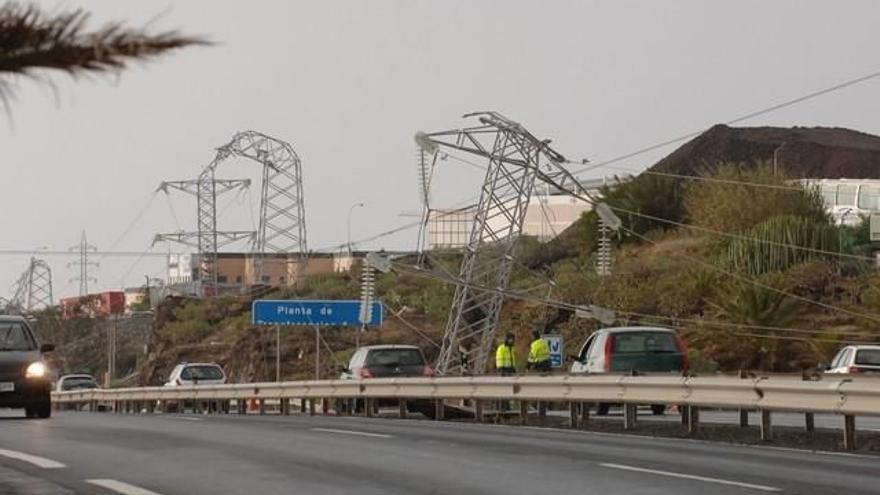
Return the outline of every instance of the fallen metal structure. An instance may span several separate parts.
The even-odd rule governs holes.
[[[419,149],[419,168],[423,205],[428,212],[428,188],[437,153],[444,151],[465,153],[485,161],[486,171],[459,274],[461,282],[457,285],[446,326],[440,353],[435,368],[440,375],[481,374],[486,371],[488,359],[495,344],[495,334],[503,299],[500,293],[475,289],[473,285],[489,287],[503,291],[508,287],[514,263],[513,250],[520,234],[536,178],[543,176],[542,169],[559,170],[566,159],[550,147],[550,140],[537,138],[521,125],[495,112],[480,112],[463,116],[477,119],[478,125],[446,131],[415,134]]]
[[[50,307],[54,304],[52,274],[51,269],[46,261],[32,257],[29,262],[28,267],[20,276],[13,286],[13,298],[6,303],[6,311],[12,313],[29,313],[33,311]]]
[[[406,401],[433,401],[436,419],[443,419],[446,401],[471,404],[477,421],[483,420],[483,407],[490,401],[518,401],[521,420],[527,421],[529,402],[543,403],[566,403],[570,412],[569,425],[573,428],[584,427],[589,419],[589,405],[599,403],[619,403],[624,405],[623,423],[627,429],[637,428],[637,405],[676,405],[682,410],[683,423],[691,433],[699,429],[699,412],[701,408],[737,410],[761,412],[761,438],[772,440],[772,412],[782,411],[805,413],[807,431],[812,430],[814,413],[841,414],[844,425],[844,445],[851,449],[855,447],[855,416],[860,415],[880,416],[880,378],[844,376],[805,380],[799,375],[776,375],[752,377],[717,376],[693,377],[669,376],[625,376],[608,374],[504,377],[493,376],[278,382],[200,386],[105,389],[53,393],[52,400],[56,407],[79,405],[94,411],[103,409],[120,413],[166,412],[173,408],[181,412],[184,401],[220,404],[212,410],[246,413],[245,404],[250,401],[260,403],[259,410],[264,412],[266,401],[279,401],[281,414],[290,414],[291,399],[298,399],[304,413],[307,406],[313,415],[319,401],[323,411],[328,412],[332,404],[349,404],[357,399],[366,402],[365,415],[373,415],[373,403],[381,399],[398,400],[402,417],[407,413]],[[353,411],[353,407],[341,407],[341,411]],[[230,407],[233,400],[237,408]]]

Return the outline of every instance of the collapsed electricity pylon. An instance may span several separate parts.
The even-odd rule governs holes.
[[[52,275],[49,265],[43,260],[32,257],[27,268],[13,285],[13,298],[7,303],[8,311],[29,313],[39,309],[43,309],[53,305],[53,298]]]
[[[216,260],[219,247],[247,237],[253,238],[251,250],[254,256],[254,269],[257,281],[262,279],[263,256],[268,252],[299,255],[293,264],[304,262],[307,254],[306,232],[301,165],[300,159],[289,144],[255,131],[245,131],[235,134],[231,141],[219,147],[214,158],[202,171],[196,180],[188,181],[163,182],[158,190],[176,189],[195,195],[197,200],[197,232],[185,232],[157,235],[154,242],[169,240],[197,247],[199,257],[199,277],[202,295],[216,294],[217,284]],[[218,165],[233,156],[248,158],[262,165],[260,216],[258,231],[218,231],[217,196],[237,187],[248,187],[250,181],[216,179]],[[303,272],[288,261],[287,280],[296,280]]]
[[[88,244],[85,231],[82,231],[80,242],[76,245],[69,248],[69,251],[78,253],[78,260],[68,263],[68,267],[76,266],[79,270],[79,274],[71,278],[70,281],[79,283],[79,295],[81,296],[89,294],[89,281],[97,283],[97,279],[89,274],[90,267],[97,268],[100,264],[89,260],[90,254],[98,250],[96,246]]]
[[[436,154],[441,147],[468,153],[487,160],[488,164],[464,257],[436,368],[440,374],[484,373],[493,345],[496,328],[503,300],[503,291],[507,289],[514,261],[512,251],[519,236],[536,179],[542,167],[557,168],[566,158],[549,147],[549,140],[538,139],[520,125],[495,112],[481,112],[464,116],[478,118],[481,125],[460,129],[417,135],[416,141],[423,150]]]
[[[218,148],[215,158],[202,172],[199,177],[198,212],[200,268],[200,277],[205,287],[216,287],[217,276],[215,266],[218,244],[216,235],[216,195],[212,189],[217,168],[225,160],[234,156],[248,158],[262,165],[261,195],[259,225],[252,248],[257,279],[261,280],[263,255],[268,252],[281,253],[299,253],[296,263],[304,262],[307,254],[306,231],[301,161],[290,144],[254,131],[246,131],[235,134],[231,141]],[[299,267],[287,265],[287,280],[293,280],[303,274]]]

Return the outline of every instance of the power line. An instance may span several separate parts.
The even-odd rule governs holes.
[[[527,301],[573,311],[583,308],[582,306],[575,304],[549,298],[541,298],[527,294],[511,291],[507,289],[492,288],[476,284],[468,284],[460,279],[422,270],[398,263],[394,263],[397,267],[406,273],[425,278],[429,278],[457,285],[464,284],[477,290],[499,294],[505,297]],[[819,331],[781,327],[773,327],[706,320],[671,317],[663,315],[654,315],[614,309],[615,313],[643,318],[654,318],[675,321],[686,321],[708,326],[727,327],[758,330],[765,330],[807,333],[823,333]],[[835,340],[815,338],[803,338],[762,334],[746,334],[748,335],[762,338],[841,343],[864,343],[857,341]]]
[[[806,101],[841,89],[880,77],[880,70],[857,78],[848,80],[838,84],[774,105],[738,117],[723,123],[727,125],[732,125]],[[703,133],[707,129],[701,129],[652,145],[588,166],[574,172],[576,175],[649,152],[695,137]]]
[[[151,206],[158,192],[158,189],[150,195],[149,199],[142,209],[136,214],[134,218],[123,231],[117,239],[113,241],[107,251],[113,251],[119,244],[131,231],[134,227],[142,218]],[[100,259],[104,258],[100,255]]]
[[[97,250],[89,252],[90,256],[111,257],[135,257],[144,256],[143,252],[133,251],[118,251]],[[79,252],[75,251],[45,250],[41,250],[39,253],[41,257],[48,256],[79,257]],[[0,255],[19,256],[25,255],[30,256],[35,252],[31,249],[0,249]],[[162,257],[167,255],[163,253],[150,253],[145,256]],[[183,253],[169,253],[172,254],[185,254]]]

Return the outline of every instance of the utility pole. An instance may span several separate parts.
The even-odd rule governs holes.
[[[88,243],[85,231],[82,231],[80,242],[76,245],[69,248],[70,252],[78,252],[78,260],[70,263],[68,263],[68,267],[77,266],[79,269],[79,275],[70,279],[73,281],[79,281],[79,295],[82,296],[89,294],[89,281],[97,283],[97,279],[89,275],[89,267],[97,268],[100,264],[89,260],[90,253],[97,251],[97,247]]]

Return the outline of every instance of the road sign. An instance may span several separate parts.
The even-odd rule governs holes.
[[[361,326],[360,317],[361,300],[255,300],[252,305],[252,324],[257,325],[292,325],[315,326]],[[383,320],[382,302],[374,301],[371,306],[371,313],[368,325],[375,326],[381,325]]]
[[[550,349],[551,366],[554,368],[561,368],[563,365],[563,355],[564,349],[562,336],[556,335],[544,335],[543,338],[547,343]]]

